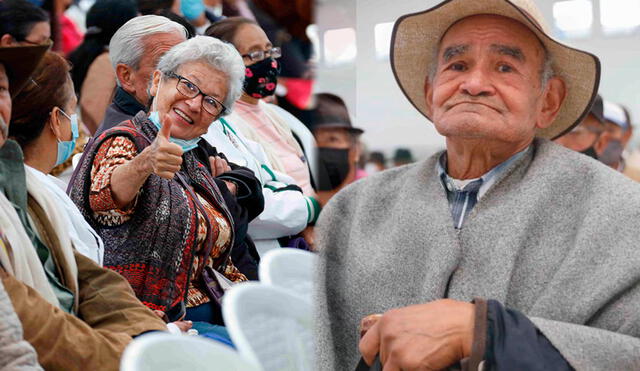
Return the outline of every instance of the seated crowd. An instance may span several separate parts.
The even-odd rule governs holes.
[[[137,336],[153,331],[190,332],[233,346],[220,308],[225,286],[258,279],[259,260],[270,250],[286,247],[315,251],[318,247],[314,228],[324,206],[341,190],[366,175],[360,136],[364,131],[352,125],[344,100],[330,93],[311,95],[310,42],[300,30],[310,23],[310,8],[288,10],[271,7],[267,1],[143,1],[97,0],[87,13],[84,40],[72,49],[57,44],[61,38],[52,36],[50,22],[56,16],[25,0],[0,0],[0,316],[0,370],[8,369],[117,370],[124,348]],[[633,130],[627,108],[598,97],[583,121],[554,141],[570,149],[589,155],[617,171],[632,174],[634,165],[625,151]],[[320,352],[325,368],[343,359],[353,361],[357,346],[348,353],[334,355],[331,346]],[[340,218],[327,219],[344,211],[334,201],[322,217],[334,223],[337,238],[346,238]],[[327,342],[356,339],[356,331],[348,334],[324,334]],[[401,148],[396,156],[398,166],[413,161],[410,151]],[[341,277],[351,277],[350,266],[338,264],[329,267]],[[376,154],[371,173],[385,168],[381,154]],[[361,346],[368,364],[379,348]],[[279,84],[291,87],[285,96],[275,96]],[[545,351],[558,355],[545,337]],[[339,300],[342,292],[324,301]],[[346,322],[353,312],[339,317]],[[353,320],[343,329],[358,326]]]
[[[216,16],[197,26],[190,18],[195,8],[183,0],[181,9],[146,9],[141,17],[127,0],[97,0],[87,14],[87,32],[83,42],[65,58],[52,47],[49,20],[54,16],[25,0],[0,1],[0,154],[0,279],[0,308],[4,316],[0,331],[0,357],[2,366],[73,370],[118,369],[121,354],[132,338],[151,331],[185,332],[195,329],[197,334],[234,346],[224,326],[220,304],[226,285],[258,279],[257,269],[261,256],[271,249],[289,246],[313,251],[313,227],[321,208],[315,188],[315,144],[310,130],[293,115],[274,104],[282,51],[271,42],[247,7],[240,8],[252,18]],[[196,7],[210,16],[213,9]],[[201,35],[193,35],[193,25]]]

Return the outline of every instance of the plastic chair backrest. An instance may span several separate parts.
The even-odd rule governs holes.
[[[260,367],[243,358],[240,354],[228,346],[197,336],[183,336],[164,333],[150,333],[134,339],[126,348],[121,359],[120,371],[185,371],[200,370],[205,371],[210,370],[239,371],[259,371]]]
[[[262,283],[281,287],[290,290],[303,297],[310,302],[312,298],[314,277],[314,271],[317,265],[318,257],[316,254],[306,251],[290,248],[282,248],[268,251],[261,259],[259,267],[259,278]]]
[[[223,314],[226,326],[232,339],[240,354],[251,362],[259,364],[266,371],[305,371],[314,369],[314,354],[312,332],[312,308],[310,303],[298,296],[282,288],[264,284],[251,282],[237,285],[227,292],[223,298]]]

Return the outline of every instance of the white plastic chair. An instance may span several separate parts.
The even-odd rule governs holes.
[[[242,358],[238,352],[223,344],[197,336],[183,336],[164,333],[150,333],[135,339],[128,345],[123,354],[120,366],[120,371],[181,371],[206,370],[235,371],[259,371],[260,367]]]
[[[279,287],[251,282],[237,285],[227,292],[223,298],[223,316],[230,336],[241,355],[246,359],[261,366],[264,371],[305,371],[314,369],[314,354],[312,332],[312,308],[310,303],[298,296]]]
[[[261,282],[268,285],[272,285],[284,288],[290,290],[311,302],[312,298],[314,277],[314,271],[318,263],[318,255],[307,251],[291,248],[282,248],[268,251],[261,259],[259,267],[259,277]]]

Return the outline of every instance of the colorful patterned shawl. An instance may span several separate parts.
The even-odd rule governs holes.
[[[134,118],[106,131],[89,143],[69,185],[70,196],[87,220],[103,239],[105,245],[104,266],[120,273],[129,281],[138,298],[150,308],[165,311],[175,310],[178,306],[183,307],[193,263],[197,230],[197,212],[204,213],[179,181],[177,176],[172,180],[166,180],[153,174],[149,176],[138,196],[135,211],[130,220],[121,225],[112,226],[101,224],[94,218],[89,202],[92,164],[99,148],[107,139],[118,136],[126,136],[133,141],[140,153],[157,136],[157,129],[144,113],[140,111]],[[211,203],[220,207],[233,224],[232,218],[212,177],[205,165],[198,161],[192,150],[183,154],[183,164],[180,173],[195,189]],[[223,254],[213,267],[221,267],[228,255]],[[209,235],[206,246],[210,246],[212,242]],[[209,249],[201,249],[203,257]]]

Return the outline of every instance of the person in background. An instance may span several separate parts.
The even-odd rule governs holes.
[[[220,151],[232,162],[243,165],[253,171],[260,181],[264,198],[264,211],[250,223],[248,232],[254,242],[259,255],[263,255],[269,250],[283,247],[312,248],[301,243],[300,238],[290,238],[301,232],[309,225],[313,225],[318,216],[320,208],[315,199],[305,196],[291,177],[274,169],[262,146],[258,143],[245,137],[241,131],[225,118],[221,118],[210,126],[208,131],[203,137],[210,145],[214,146]]]
[[[284,87],[284,93],[278,92],[277,104],[304,122],[308,121],[307,111],[312,105],[312,94],[314,81],[313,70],[310,62],[313,52],[313,46],[306,32],[309,25],[313,24],[313,0],[251,0],[250,7],[256,20],[267,36],[276,46],[281,47],[282,56],[280,61],[282,66],[277,82]]]
[[[261,145],[274,169],[291,177],[306,196],[314,200],[316,195],[312,185],[310,168],[307,158],[315,154],[310,153],[306,155],[292,133],[292,127],[305,128],[293,115],[275,105],[264,102],[264,98],[272,96],[275,92],[280,65],[277,59],[280,55],[280,49],[273,46],[264,32],[254,20],[240,17],[230,17],[216,23],[207,29],[206,35],[233,44],[242,57],[245,67],[245,77],[242,95],[235,105],[235,112],[225,119],[234,127],[241,131],[245,137]],[[302,236],[311,246],[314,242],[313,226],[311,225],[302,231]],[[314,210],[310,214],[315,215],[319,214],[319,205],[317,201],[312,203]],[[311,161],[312,167],[316,164]]]
[[[196,34],[200,35],[204,34],[205,31],[211,24],[206,14],[206,8],[203,0],[180,0],[180,7],[181,13],[195,28]]]
[[[584,154],[597,160],[602,152],[609,138],[609,133],[606,132],[604,115],[603,114],[603,98],[598,94],[589,112],[580,123],[567,132],[553,140],[558,144],[575,151]]]
[[[369,157],[365,166],[365,170],[369,176],[386,169],[386,160],[385,156],[383,152],[376,151],[372,151],[369,155]]]
[[[45,185],[25,170],[21,148],[14,140],[7,140],[12,108],[12,100],[26,84],[30,84],[30,77],[51,44],[39,46],[0,47],[0,191],[0,278],[22,325],[24,337],[36,350],[38,361],[44,369],[59,370],[118,370],[122,352],[132,338],[149,331],[166,331],[167,325],[137,299],[126,280],[116,273],[102,267],[74,250],[68,234],[70,226],[66,224],[58,204]],[[66,117],[59,120],[66,123]]]
[[[203,159],[197,155],[198,143],[213,121],[230,112],[242,89],[243,65],[237,51],[230,45],[209,37],[197,36],[171,48],[161,59],[154,73],[150,91],[153,101],[150,113],[141,111],[132,119],[104,132],[86,149],[71,185],[71,197],[86,218],[105,242],[105,266],[116,271],[127,278],[140,300],[150,308],[165,312],[171,321],[183,318],[193,321],[193,327],[202,333],[210,333],[229,338],[220,326],[223,322],[217,297],[211,297],[220,275],[235,283],[248,280],[236,267],[231,254],[244,240],[248,222],[263,210],[261,205],[237,217],[233,209],[239,207],[236,199],[246,198],[259,205],[263,198],[250,184],[258,182],[249,171],[244,182],[224,179],[224,174],[232,170],[224,159],[213,157]]]
[[[105,112],[113,96],[116,85],[116,77],[114,69],[109,60],[109,44],[112,37],[117,30],[129,20],[137,16],[137,9],[132,0],[97,0],[89,10],[86,17],[86,26],[87,30],[83,42],[68,56],[72,66],[72,76],[76,94],[79,96],[80,116],[88,134],[93,135],[104,118]]]
[[[49,22],[49,17],[45,11],[31,3],[25,0],[5,0],[0,3],[0,46],[21,45],[37,45],[45,43],[51,39],[51,30]]]
[[[618,104],[604,100],[603,105],[603,115],[605,122],[605,130],[607,131],[609,139],[604,148],[599,156],[599,160],[614,169],[623,172],[625,167],[623,155],[628,142],[631,138],[632,132],[631,125],[628,119],[628,115],[624,107]]]
[[[231,17],[218,22],[208,28],[206,34],[232,44],[240,53],[246,67],[244,89],[243,93],[236,105],[236,111],[227,120],[244,133],[246,137],[259,143],[263,146],[274,168],[291,176],[302,189],[305,195],[310,196],[314,195],[308,164],[302,149],[292,134],[289,121],[300,122],[288,112],[274,105],[262,102],[264,98],[271,96],[275,93],[280,66],[278,59],[280,55],[280,49],[271,43],[264,32],[255,21],[246,18],[236,17]]]
[[[315,96],[316,106],[312,114],[312,130],[318,146],[319,171],[318,190],[318,200],[323,207],[332,196],[356,179],[357,163],[360,156],[359,138],[363,130],[352,126],[347,108],[343,100],[334,94],[326,93],[320,93]]]
[[[116,91],[112,102],[107,109],[105,114],[104,119],[94,134],[94,137],[124,121],[130,119],[140,111],[146,110],[146,106],[149,102],[148,88],[151,76],[161,56],[171,48],[187,39],[187,31],[183,26],[164,17],[155,15],[146,15],[131,19],[118,29],[111,39],[109,46],[109,57],[116,76]]]
[[[104,248],[102,240],[80,213],[78,209],[65,192],[66,184],[54,177],[49,175],[53,168],[65,162],[73,154],[79,134],[78,121],[76,111],[76,98],[69,72],[70,67],[64,58],[53,52],[47,52],[32,76],[30,81],[14,98],[9,134],[11,138],[17,141],[23,152],[27,173],[37,178],[55,198],[62,216],[67,219],[66,224],[70,226],[68,233],[75,250],[101,265],[103,260]]]
[[[412,154],[411,150],[407,148],[398,148],[394,153],[393,159],[393,163],[394,167],[396,167],[405,165],[413,163],[415,161]]]
[[[205,10],[205,15],[210,23],[214,23],[225,18],[223,14],[224,6],[224,0],[204,0]]]
[[[59,43],[60,50],[66,57],[72,52],[82,43],[83,35],[81,31],[74,21],[69,17],[66,14],[67,9],[73,4],[73,0],[58,0],[54,1],[54,11],[58,16],[58,23],[60,32],[59,35],[59,40],[54,40],[54,43],[58,41]],[[57,47],[55,44],[54,49]]]

